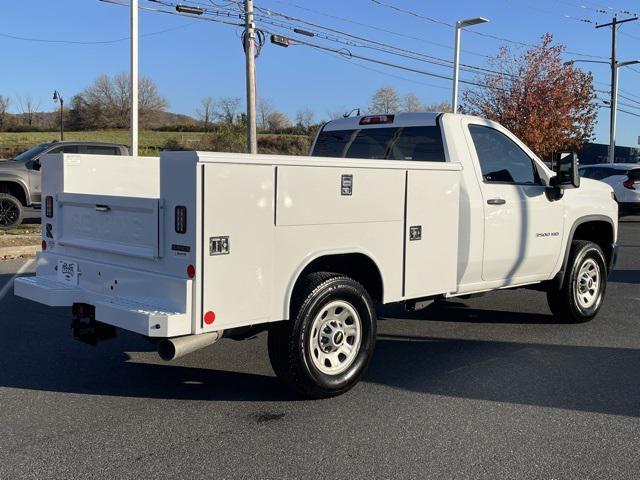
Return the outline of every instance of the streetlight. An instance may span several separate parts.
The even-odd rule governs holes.
[[[455,29],[455,40],[453,82],[452,109],[453,113],[457,113],[458,101],[458,79],[459,73],[460,51],[460,45],[461,29],[468,27],[489,22],[489,20],[483,17],[478,17],[457,21]]]
[[[612,69],[612,83],[611,87],[610,114],[610,140],[608,156],[608,163],[615,163],[616,132],[617,116],[618,92],[618,70],[623,67],[640,63],[640,60],[636,60],[621,62],[618,61],[612,62],[593,60],[573,60],[564,62],[564,65],[572,65],[577,62],[590,63],[599,63],[609,65]]]
[[[63,141],[64,139],[63,112],[64,100],[59,92],[60,91],[54,90],[53,95],[53,101],[55,102],[59,101],[60,103],[60,140]]]

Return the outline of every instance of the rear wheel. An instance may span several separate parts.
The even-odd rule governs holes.
[[[346,392],[357,383],[370,362],[376,339],[376,318],[371,299],[363,286],[349,277],[327,272],[321,272],[308,275],[296,291],[292,300],[291,320],[282,323],[270,329],[268,341],[269,354],[273,368],[278,377],[299,393],[308,398],[323,398],[335,396]]]
[[[6,228],[18,226],[22,223],[23,215],[23,206],[17,198],[7,193],[0,193],[0,228]]]
[[[599,246],[591,241],[573,241],[562,286],[548,289],[547,295],[549,307],[558,320],[569,323],[585,322],[595,317],[601,307],[604,297],[607,281],[607,269],[603,253]]]

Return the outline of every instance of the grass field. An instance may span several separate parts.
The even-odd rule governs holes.
[[[199,132],[170,132],[142,131],[139,137],[140,155],[157,155],[168,140],[174,139],[186,147],[196,146],[204,134]],[[0,158],[9,158],[37,144],[59,139],[59,134],[54,132],[34,132],[16,133],[0,132]],[[96,141],[129,145],[129,130],[106,130],[99,131],[65,132],[65,140],[88,141]]]
[[[245,140],[243,136],[236,133],[219,135],[214,139],[209,135],[209,140],[202,142],[203,138],[207,134],[200,132],[174,132],[142,131],[139,135],[139,155],[157,156],[167,146],[172,150],[177,145],[183,148],[219,151],[244,151]],[[258,139],[259,153],[294,155],[307,155],[310,143],[310,136],[303,135],[259,134]],[[0,132],[0,158],[10,158],[38,144],[59,139],[59,135],[54,132],[25,132],[21,133],[5,132]],[[129,130],[104,130],[97,131],[65,132],[65,140],[86,141],[96,141],[129,145]]]

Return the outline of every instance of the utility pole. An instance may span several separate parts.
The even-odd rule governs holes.
[[[616,130],[617,116],[618,86],[618,71],[620,66],[617,60],[616,44],[617,40],[617,29],[618,25],[628,22],[638,20],[638,17],[630,18],[619,21],[615,15],[610,23],[597,25],[596,28],[611,27],[612,31],[611,70],[611,94],[610,105],[611,109],[610,116],[610,140],[608,156],[608,163],[615,163]]]
[[[254,5],[253,0],[245,0],[245,24],[244,47],[246,59],[246,73],[247,107],[246,111],[247,115],[247,149],[249,153],[257,153],[257,137],[256,114],[256,83],[255,60],[255,35],[254,12]]]
[[[131,155],[138,156],[138,0],[131,0],[130,25],[130,39],[131,43],[130,52],[131,59],[130,72],[130,83],[131,96],[130,115],[131,151]]]

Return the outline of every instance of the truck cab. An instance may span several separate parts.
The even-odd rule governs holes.
[[[444,113],[400,113],[392,115],[377,115],[338,119],[327,123],[321,128],[311,148],[311,156],[328,157],[366,158],[381,160],[408,160],[422,162],[453,162],[462,166],[459,218],[457,290],[453,295],[469,294],[498,288],[546,281],[560,270],[565,259],[567,243],[577,230],[579,236],[586,230],[593,231],[609,263],[614,259],[617,225],[611,187],[582,178],[579,188],[569,184],[560,193],[552,182],[556,176],[535,153],[509,131],[496,122],[472,116]]]

